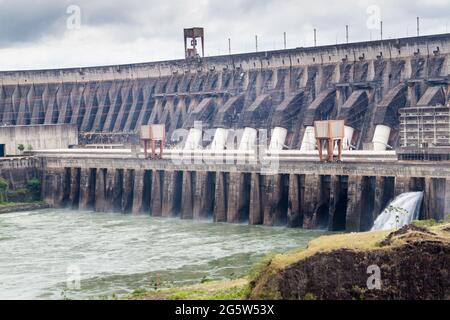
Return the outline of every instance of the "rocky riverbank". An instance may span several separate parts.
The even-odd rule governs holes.
[[[411,300],[434,299],[450,299],[450,223],[427,228],[410,225],[394,232],[373,232],[326,236],[311,241],[307,249],[292,253],[273,257],[255,278],[250,281],[250,299],[343,299],[347,300],[370,299],[404,299]]]
[[[310,242],[306,249],[298,249],[286,254],[269,255],[253,268],[247,279],[199,284],[194,286],[151,291],[137,290],[127,299],[294,299],[325,300],[329,299],[348,300],[377,299],[450,299],[450,223],[425,227],[410,225],[393,232],[386,231],[343,234],[320,237]]]
[[[41,202],[38,202],[34,203],[12,203],[4,204],[0,205],[0,214],[12,213],[13,212],[28,211],[49,208],[49,205],[45,203]]]

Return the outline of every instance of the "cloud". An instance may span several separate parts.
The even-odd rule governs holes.
[[[319,45],[332,44],[345,41],[345,25],[349,25],[351,41],[360,41],[378,38],[378,30],[368,30],[366,23],[369,17],[366,11],[371,4],[380,8],[385,38],[401,37],[415,35],[415,17],[420,14],[422,35],[448,31],[450,20],[450,0],[346,0],[332,2],[324,0],[201,0],[194,1],[158,0],[145,1],[134,0],[33,0],[0,0],[0,70],[81,66],[126,63],[183,58],[182,28],[194,26],[204,26],[206,34],[206,55],[228,54],[228,38],[231,38],[233,52],[255,51],[255,35],[258,35],[260,51],[283,48],[283,32],[287,33],[288,47],[309,46],[313,45],[313,28],[317,29]],[[66,10],[69,5],[79,5],[81,12],[81,29],[68,31],[66,24],[68,17]]]

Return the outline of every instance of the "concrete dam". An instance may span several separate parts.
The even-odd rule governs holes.
[[[188,219],[211,218],[218,222],[258,224],[366,232],[383,209],[395,196],[408,191],[424,191],[421,218],[444,219],[450,212],[450,167],[447,162],[399,160],[397,153],[406,145],[424,148],[427,133],[441,144],[450,144],[450,133],[441,128],[428,131],[424,117],[406,121],[400,115],[402,111],[423,108],[448,108],[450,97],[450,34],[317,47],[126,65],[48,70],[0,72],[0,124],[10,126],[69,125],[78,127],[80,146],[70,149],[31,151],[42,176],[44,199],[55,207],[69,206],[74,208],[147,214]],[[314,120],[340,119],[345,121],[344,159],[342,163],[319,163],[313,128]],[[164,124],[169,138],[168,148],[160,160],[143,159],[141,148],[132,147],[139,142],[137,131],[144,124]],[[270,144],[261,154],[258,143],[261,128],[267,130]],[[88,149],[89,144],[123,145],[115,149]],[[174,138],[181,128],[189,133],[183,141]],[[266,170],[266,161],[276,163],[275,170]],[[450,117],[441,124],[450,131]],[[206,161],[221,154],[221,161]],[[204,134],[208,129],[214,132],[208,137]],[[201,130],[194,128],[200,122]]]

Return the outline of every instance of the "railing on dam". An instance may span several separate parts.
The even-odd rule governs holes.
[[[241,163],[250,163],[280,161],[319,161],[319,155],[318,151],[283,150],[279,151],[255,150],[196,150],[174,149],[166,149],[161,159],[165,160],[184,163],[195,163],[196,160],[200,163],[228,163],[232,164]],[[62,157],[89,158],[94,157],[117,158],[130,158],[145,159],[143,149],[138,150],[126,149],[83,149],[67,149],[37,150],[30,153],[42,157]],[[375,151],[354,150],[342,152],[344,161],[390,162],[397,161],[397,156],[395,151]],[[155,153],[159,156],[159,150]],[[334,154],[337,155],[337,150]]]

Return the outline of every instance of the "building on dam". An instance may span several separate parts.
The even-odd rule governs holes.
[[[210,218],[216,221],[353,231],[370,230],[374,220],[395,196],[408,191],[424,191],[421,218],[443,219],[450,214],[450,167],[447,162],[450,148],[450,34],[417,37],[211,57],[202,57],[191,50],[186,59],[125,65],[46,70],[0,72],[0,124],[6,126],[73,125],[79,132],[79,147],[74,149],[42,149],[33,151],[34,166],[42,173],[44,199],[54,206],[148,214],[167,217],[177,216],[184,219]],[[343,162],[320,162],[314,132],[314,121],[332,119],[345,120]],[[140,148],[132,147],[139,143],[139,127],[148,124],[164,124],[169,141],[162,159],[145,159]],[[267,134],[267,145],[260,151],[262,134]],[[188,133],[183,140],[175,139],[181,129]]]

